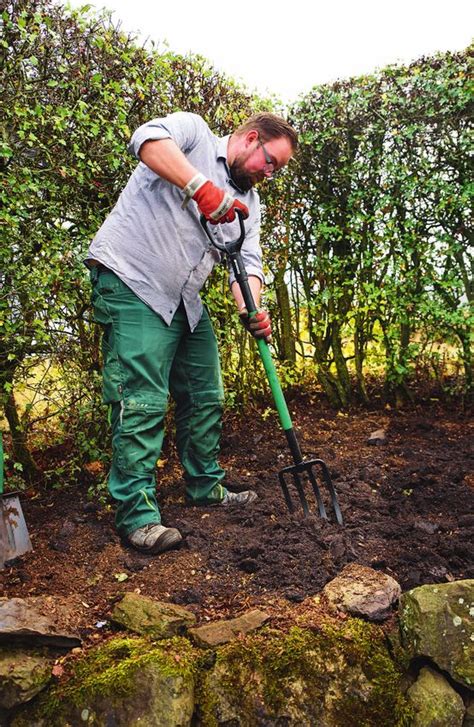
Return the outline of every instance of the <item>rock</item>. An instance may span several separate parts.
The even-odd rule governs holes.
[[[133,593],[127,593],[114,607],[111,616],[112,621],[130,630],[157,640],[171,637],[171,636],[184,633],[188,627],[192,626],[196,621],[195,615],[188,610],[178,605],[158,601]]]
[[[25,708],[11,723],[11,727],[56,727],[88,725],[122,727],[135,727],[140,724],[149,727],[189,727],[194,709],[194,683],[193,670],[197,655],[187,640],[176,637],[174,642],[151,642],[146,639],[133,637],[114,639],[88,652],[84,658],[74,663],[74,671],[70,678],[53,684],[50,690]]]
[[[416,520],[414,523],[414,528],[423,532],[430,535],[434,534],[439,528],[438,524],[427,521],[421,520]]]
[[[8,710],[28,701],[45,688],[51,678],[51,672],[54,662],[54,658],[37,653],[11,649],[1,649],[0,654],[0,707]]]
[[[59,539],[65,539],[70,538],[74,534],[77,529],[77,527],[75,523],[71,521],[66,520],[62,526],[58,536]]]
[[[401,692],[400,677],[392,661],[381,628],[349,618],[341,625],[334,622],[319,623],[318,630],[295,628],[288,633],[254,633],[218,648],[216,661],[203,675],[197,723],[202,724],[254,726],[252,725],[284,725],[288,727],[327,727],[331,725],[372,725],[376,726],[408,724],[409,708]]]
[[[71,547],[70,542],[58,538],[53,540],[49,541],[49,547],[53,550],[59,552],[66,553],[70,551]]]
[[[380,621],[385,619],[390,615],[392,606],[398,599],[401,593],[400,585],[390,576],[368,567],[353,563],[346,566],[339,575],[324,587],[323,592],[332,611],[344,612],[359,617],[363,617],[373,621]]]
[[[427,657],[433,660],[440,669],[447,671],[454,680],[472,689],[474,685],[474,579],[447,583],[421,586],[405,593],[401,596],[399,613],[402,642],[412,657]]]
[[[474,727],[474,697],[467,699],[465,715],[463,723],[463,727]]]
[[[212,650],[203,651],[192,646],[188,639],[176,636],[169,640],[154,642],[142,637],[113,638],[96,647],[89,648],[82,658],[70,661],[66,671],[32,702],[26,704],[8,725],[12,727],[61,727],[85,724],[98,727],[135,727],[140,724],[149,727],[188,727],[192,725],[286,725],[290,727],[320,727],[331,725],[408,725],[409,707],[401,688],[401,675],[393,661],[382,629],[359,619],[320,619],[314,629],[313,614],[305,611],[312,628],[294,627],[288,632],[272,630],[250,633]]]
[[[138,572],[142,570],[149,565],[149,558],[137,556],[133,554],[127,554],[123,561],[124,568],[132,572]]]
[[[375,446],[380,446],[386,443],[387,438],[386,437],[386,433],[384,429],[379,429],[372,432],[367,440],[367,444]]]
[[[36,597],[30,599],[12,598],[14,599],[0,598],[0,641],[7,641],[11,644],[20,641],[27,641],[29,645],[33,643],[63,648],[73,648],[81,644],[81,639],[77,633],[64,631],[61,627],[62,622],[70,620],[66,604],[62,603],[57,597]]]
[[[189,634],[197,645],[207,648],[216,646],[230,642],[242,634],[247,634],[257,629],[261,626],[269,619],[269,615],[257,609],[245,613],[245,614],[239,617],[229,620],[223,620],[215,622],[202,626],[189,629]]]
[[[421,669],[418,679],[408,690],[407,695],[414,709],[413,727],[462,727],[465,710],[463,700],[442,675],[431,669],[426,667]]]

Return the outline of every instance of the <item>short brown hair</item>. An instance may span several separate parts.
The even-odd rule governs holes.
[[[256,129],[262,136],[264,141],[268,141],[275,138],[286,137],[289,141],[294,152],[297,148],[298,144],[298,137],[296,132],[292,126],[283,118],[274,114],[267,112],[263,112],[251,116],[234,131],[235,135],[241,135],[246,133],[251,130]]]

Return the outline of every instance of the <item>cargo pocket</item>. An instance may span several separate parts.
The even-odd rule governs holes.
[[[123,395],[123,378],[121,365],[116,353],[109,345],[106,339],[104,331],[102,343],[103,366],[102,373],[102,396],[105,404],[109,404],[120,401]]]
[[[123,397],[120,418],[120,436],[117,445],[117,464],[122,471],[143,474],[153,472],[162,447],[164,428],[163,422],[167,406],[167,401],[165,397],[157,397],[155,393],[141,392],[139,394]]]
[[[105,404],[109,404],[117,402],[121,400],[123,393],[123,374],[119,359],[115,347],[115,339],[113,321],[104,298],[95,287],[92,294],[92,299],[94,319],[102,328],[102,396]]]

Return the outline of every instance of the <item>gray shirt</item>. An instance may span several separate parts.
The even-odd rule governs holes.
[[[202,316],[202,305],[199,292],[216,263],[220,261],[220,254],[210,243],[199,221],[200,214],[196,203],[192,199],[186,208],[182,210],[183,194],[179,188],[163,179],[140,161],[132,174],[117,203],[95,236],[89,248],[86,260],[95,259],[115,272],[128,287],[169,325],[182,299],[192,331]],[[160,119],[155,119],[139,127],[132,136],[129,149],[138,159],[140,148],[145,141],[172,138],[193,166],[221,188],[226,190],[246,204],[249,210],[249,217],[245,222],[246,238],[241,251],[247,272],[263,280],[261,252],[259,241],[260,219],[260,206],[258,194],[253,190],[241,192],[232,187],[227,162],[227,148],[229,137],[220,138],[214,135],[201,117],[192,113],[179,112]],[[237,221],[221,225],[209,225],[211,232],[221,242],[238,238],[240,230]]]

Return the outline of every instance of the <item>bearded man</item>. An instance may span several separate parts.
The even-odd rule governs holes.
[[[247,506],[258,497],[254,491],[230,492],[225,483],[225,472],[218,463],[223,401],[223,388],[216,341],[211,322],[198,294],[221,255],[208,239],[199,221],[202,214],[221,243],[239,237],[238,209],[246,220],[246,237],[241,251],[254,298],[258,306],[264,280],[260,242],[260,203],[254,185],[275,175],[289,160],[297,147],[296,131],[283,119],[267,112],[249,118],[229,136],[218,138],[199,115],[180,111],[144,124],[134,132],[128,149],[140,160],[114,207],[93,239],[85,263],[90,269],[95,320],[103,327],[103,399],[111,408],[113,460],[107,486],[116,505],[116,527],[125,541],[139,551],[155,554],[178,545],[182,538],[177,528],[163,526],[156,497],[155,466],[161,450],[169,393],[175,401],[176,443],[184,474],[187,499],[189,503],[222,507]],[[249,321],[239,286],[230,272],[230,286],[241,320],[252,335],[270,340],[271,324],[267,312],[261,310]]]

